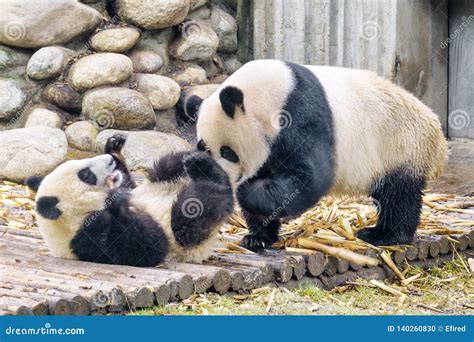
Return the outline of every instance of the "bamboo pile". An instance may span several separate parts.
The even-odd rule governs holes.
[[[273,282],[290,289],[308,283],[327,289],[362,279],[380,280],[390,277],[398,277],[403,285],[414,280],[404,277],[407,263],[430,267],[451,259],[458,253],[469,252],[474,246],[474,198],[432,194],[425,196],[422,220],[416,241],[411,246],[375,247],[353,237],[356,231],[376,223],[376,213],[368,199],[355,200],[326,198],[316,207],[300,217],[283,225],[280,240],[273,249],[258,255],[239,246],[240,238],[247,233],[244,221],[236,214],[224,228],[211,258],[200,265],[181,263],[175,263],[149,268],[100,264],[53,258],[50,254],[36,227],[33,197],[24,186],[6,182],[0,182],[0,310],[0,314],[39,315],[57,315],[118,314],[135,309],[185,300],[193,294],[211,291],[223,294],[229,291],[245,293]],[[381,286],[376,281],[373,286]]]

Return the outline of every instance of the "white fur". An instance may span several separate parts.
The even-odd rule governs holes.
[[[168,239],[170,250],[167,260],[200,263],[210,255],[219,229],[219,225],[216,226],[211,235],[207,240],[197,246],[184,248],[177,243],[171,225],[171,216],[173,204],[176,202],[178,194],[188,185],[190,181],[188,177],[184,177],[175,182],[161,182],[153,183],[146,180],[139,186],[132,191],[131,203],[139,210],[146,212],[157,222],[161,225]]]
[[[111,163],[112,159],[111,155],[102,155],[94,158],[79,160],[67,161],[59,166],[43,179],[36,195],[37,199],[46,196],[53,196],[58,198],[59,202],[56,206],[62,213],[57,220],[50,220],[45,218],[38,214],[36,216],[40,232],[52,253],[56,257],[72,259],[77,259],[70,247],[70,242],[74,237],[87,216],[90,212],[100,210],[104,208],[108,190],[105,186],[105,181],[108,174],[112,172],[115,167],[115,163]],[[94,174],[95,174],[98,180],[98,185],[89,185],[81,181],[77,175],[80,170],[89,166]]]

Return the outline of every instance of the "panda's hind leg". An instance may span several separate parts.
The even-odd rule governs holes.
[[[419,223],[422,204],[422,198],[425,181],[423,177],[416,176],[413,171],[407,168],[399,168],[384,176],[376,182],[372,189],[371,194],[377,207],[379,217],[378,222],[375,228],[367,228],[358,232],[357,237],[374,245],[387,245],[406,244],[412,242]]]
[[[210,156],[203,152],[196,152],[191,154],[184,159],[185,169],[191,180],[189,184],[179,193],[176,201],[173,205],[172,210],[171,224],[174,236],[179,245],[183,247],[189,247],[196,246],[208,239],[233,212],[234,202],[231,185],[227,175],[223,170]]]

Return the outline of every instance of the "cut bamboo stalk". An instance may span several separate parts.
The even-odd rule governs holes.
[[[406,299],[407,295],[403,293],[391,287],[390,287],[379,281],[374,279],[370,280],[371,285],[372,284],[387,292],[399,297],[402,302]]]
[[[376,259],[352,252],[342,248],[336,247],[332,247],[321,244],[315,241],[310,240],[305,238],[298,238],[298,244],[306,248],[314,249],[325,253],[331,255],[335,256],[348,261],[358,262],[362,265],[371,265],[373,266],[378,265],[378,260]]]

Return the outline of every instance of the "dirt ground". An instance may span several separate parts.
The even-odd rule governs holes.
[[[440,268],[436,268],[426,271],[416,268],[411,268],[406,276],[421,275],[417,279],[406,287],[402,287],[397,280],[384,282],[391,287],[407,295],[403,301],[401,296],[394,295],[374,286],[365,280],[358,281],[353,284],[337,288],[331,291],[322,290],[316,287],[306,287],[290,291],[285,288],[277,287],[266,287],[255,290],[248,294],[233,294],[223,295],[211,294],[195,295],[181,303],[173,303],[166,306],[132,312],[131,315],[406,315],[435,315],[439,314],[458,315],[474,315],[474,278],[465,259],[456,258]]]

